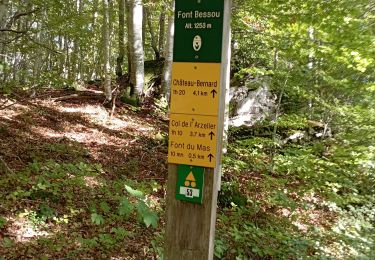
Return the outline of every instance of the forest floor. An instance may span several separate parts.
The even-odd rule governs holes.
[[[167,144],[165,140],[167,128],[167,120],[161,115],[154,114],[149,111],[125,105],[116,108],[112,117],[111,109],[107,109],[97,100],[68,100],[61,102],[56,102],[52,99],[65,94],[55,90],[43,98],[10,100],[0,96],[0,103],[4,109],[0,111],[0,259],[19,259],[41,257],[40,259],[73,258],[79,259],[96,258],[132,259],[155,258],[161,248],[164,200],[164,186],[167,174]]]
[[[167,138],[168,120],[165,114],[154,107],[140,108],[118,102],[116,109],[106,108],[101,99],[94,95],[83,98],[64,98],[72,95],[72,91],[55,90],[41,94],[38,99],[18,95],[14,100],[0,95],[0,259],[159,259],[163,251],[165,196],[167,169]],[[375,198],[370,187],[373,182],[373,175],[363,176],[364,180],[348,177],[344,179],[342,172],[348,171],[340,153],[338,159],[332,155],[338,142],[334,137],[323,139],[312,136],[308,139],[279,145],[271,135],[273,127],[266,122],[258,127],[230,129],[228,151],[223,160],[223,178],[218,200],[218,209],[215,248],[215,256],[219,259],[302,259],[310,257],[338,259],[374,259],[374,213]],[[297,125],[295,117],[290,120],[286,116],[286,121],[278,127],[278,135],[288,137],[291,133],[300,132],[307,134],[312,129],[306,124]],[[339,194],[336,187],[345,187]]]

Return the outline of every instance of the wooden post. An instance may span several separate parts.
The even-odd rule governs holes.
[[[167,205],[166,228],[166,235],[165,258],[173,260],[182,259],[212,259],[213,254],[214,230],[212,230],[212,221],[215,222],[216,216],[216,205],[217,191],[215,183],[215,178],[213,169],[207,168],[205,172],[204,195],[202,205],[176,200],[175,197],[177,177],[177,166],[170,163],[169,168],[167,192]]]
[[[171,120],[169,134],[168,173],[166,223],[165,259],[170,260],[189,259],[194,260],[213,259],[214,253],[214,240],[218,189],[220,185],[222,145],[225,111],[225,99],[229,90],[230,40],[230,22],[231,0],[176,0],[175,20],[174,63],[172,70],[171,105]],[[204,167],[203,199],[201,204],[194,204],[190,202],[176,199],[178,172],[178,164]],[[204,92],[197,94],[207,95],[206,99],[196,96],[195,75],[206,77],[206,81],[213,80],[215,64],[220,66],[218,74],[220,85],[217,90],[217,101],[215,98],[216,88],[206,88]],[[211,141],[201,141],[191,136],[195,129],[187,125],[196,122],[205,122],[209,130],[195,130],[202,136],[211,135]],[[216,16],[220,9],[220,17],[207,19],[202,19],[204,12],[216,11]],[[187,145],[198,147],[208,147],[208,152],[185,149]],[[222,26],[220,35],[221,41],[211,34],[217,33],[218,26]],[[190,81],[192,85],[188,86],[184,83],[174,82],[174,79]],[[209,68],[203,74],[198,70],[202,68]],[[189,41],[194,38],[196,42],[191,45]],[[198,30],[197,27],[203,27],[208,30]],[[189,50],[190,46],[194,46],[194,51]],[[198,2],[198,8],[192,9]],[[218,10],[209,10],[213,6]],[[187,104],[185,100],[189,100],[192,104]],[[207,132],[215,128],[215,132]],[[183,78],[185,72],[189,75]],[[214,56],[216,50],[219,54]],[[209,106],[213,106],[212,110]]]

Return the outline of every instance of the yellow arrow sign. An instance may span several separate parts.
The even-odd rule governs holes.
[[[207,167],[215,168],[217,133],[217,116],[186,115],[182,114],[171,114],[170,117],[168,161],[170,163],[193,165]]]

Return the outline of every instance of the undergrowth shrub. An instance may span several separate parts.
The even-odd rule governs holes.
[[[224,159],[224,171],[222,187],[219,197],[219,215],[215,254],[219,258],[255,259],[260,258],[304,258],[309,257],[324,258],[351,257],[369,259],[374,255],[375,214],[374,195],[375,179],[374,166],[370,163],[375,159],[374,151],[368,143],[358,141],[350,130],[343,132],[338,127],[332,130],[338,134],[324,138],[312,130],[304,116],[290,115],[281,117],[276,123],[264,121],[251,128],[242,127],[230,129],[228,151]],[[297,140],[287,139],[295,131],[301,131],[301,138]],[[353,128],[358,135],[363,129]],[[372,128],[364,129],[367,133]]]

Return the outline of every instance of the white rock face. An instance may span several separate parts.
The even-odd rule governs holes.
[[[230,92],[231,106],[232,110],[230,115],[229,125],[238,127],[242,125],[251,126],[258,121],[262,120],[269,116],[274,111],[275,105],[275,99],[274,95],[270,91],[268,85],[264,83],[259,87],[255,90],[251,90],[246,87],[231,87]]]

